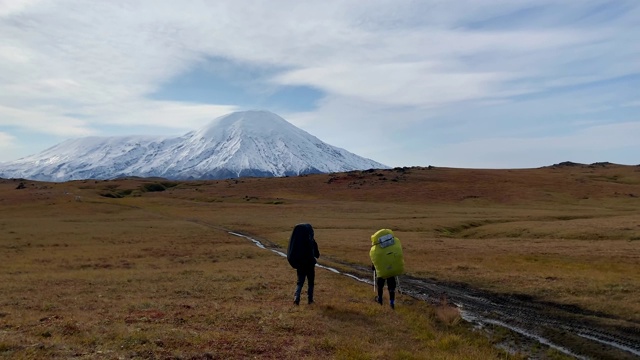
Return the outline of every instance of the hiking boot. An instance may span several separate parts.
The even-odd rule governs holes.
[[[314,286],[310,285],[308,288],[307,293],[308,300],[308,304],[312,304],[314,301]]]
[[[375,301],[381,305],[383,304],[382,298],[378,296],[376,296],[375,299]]]
[[[394,301],[391,301],[390,303],[390,307],[393,309],[395,309]]]
[[[299,297],[295,297],[294,300],[294,305],[299,305],[300,301],[300,298]]]

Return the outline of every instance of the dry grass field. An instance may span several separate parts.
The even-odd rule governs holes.
[[[567,165],[523,170],[480,170],[437,168],[408,168],[281,178],[174,182],[158,179],[87,180],[56,184],[0,179],[0,358],[104,358],[213,359],[242,358],[431,359],[520,359],[527,354],[508,353],[495,347],[496,337],[467,327],[450,307],[438,307],[400,294],[396,311],[374,304],[372,286],[318,268],[315,305],[292,306],[295,272],[284,259],[226,231],[237,231],[285,248],[291,228],[298,222],[313,223],[321,253],[321,263],[340,269],[344,264],[369,265],[370,235],[380,228],[391,228],[402,241],[408,275],[461,283],[491,291],[526,295],[536,299],[579,307],[640,324],[640,167],[605,164],[578,166]],[[564,355],[544,348],[536,356],[561,359]]]

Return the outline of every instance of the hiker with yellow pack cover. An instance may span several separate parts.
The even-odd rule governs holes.
[[[383,301],[383,291],[385,282],[387,283],[391,309],[395,308],[395,291],[397,283],[396,277],[404,273],[404,260],[400,241],[393,233],[391,229],[381,229],[371,236],[372,246],[370,252],[370,257],[373,264],[374,275],[377,292],[376,301],[382,305]]]

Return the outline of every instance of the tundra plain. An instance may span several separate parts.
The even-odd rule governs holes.
[[[280,178],[246,178],[214,181],[175,181],[133,178],[45,183],[18,179],[0,180],[0,357],[21,359],[42,358],[80,358],[219,359],[235,358],[438,359],[518,359],[531,357],[555,359],[572,357],[540,345],[505,343],[509,335],[499,329],[476,329],[460,319],[458,311],[451,304],[421,301],[406,294],[399,295],[396,310],[374,304],[372,286],[323,269],[317,269],[315,304],[292,305],[295,274],[285,259],[229,232],[247,235],[285,250],[292,227],[304,221],[313,224],[321,254],[320,263],[342,271],[369,266],[370,235],[380,228],[391,228],[402,242],[408,275],[570,307],[588,313],[606,314],[607,320],[640,329],[640,166],[564,163],[539,169],[488,170],[414,167]]]

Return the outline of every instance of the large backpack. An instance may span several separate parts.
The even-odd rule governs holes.
[[[287,259],[291,266],[296,269],[312,266],[316,263],[313,243],[314,241],[314,232],[313,227],[309,224],[304,223],[302,224],[297,224],[292,231],[287,251]]]
[[[404,273],[404,262],[401,244],[398,238],[394,236],[392,230],[386,229],[381,229],[371,236],[372,246],[370,252],[370,257],[376,271],[377,277],[388,278],[400,275]]]

